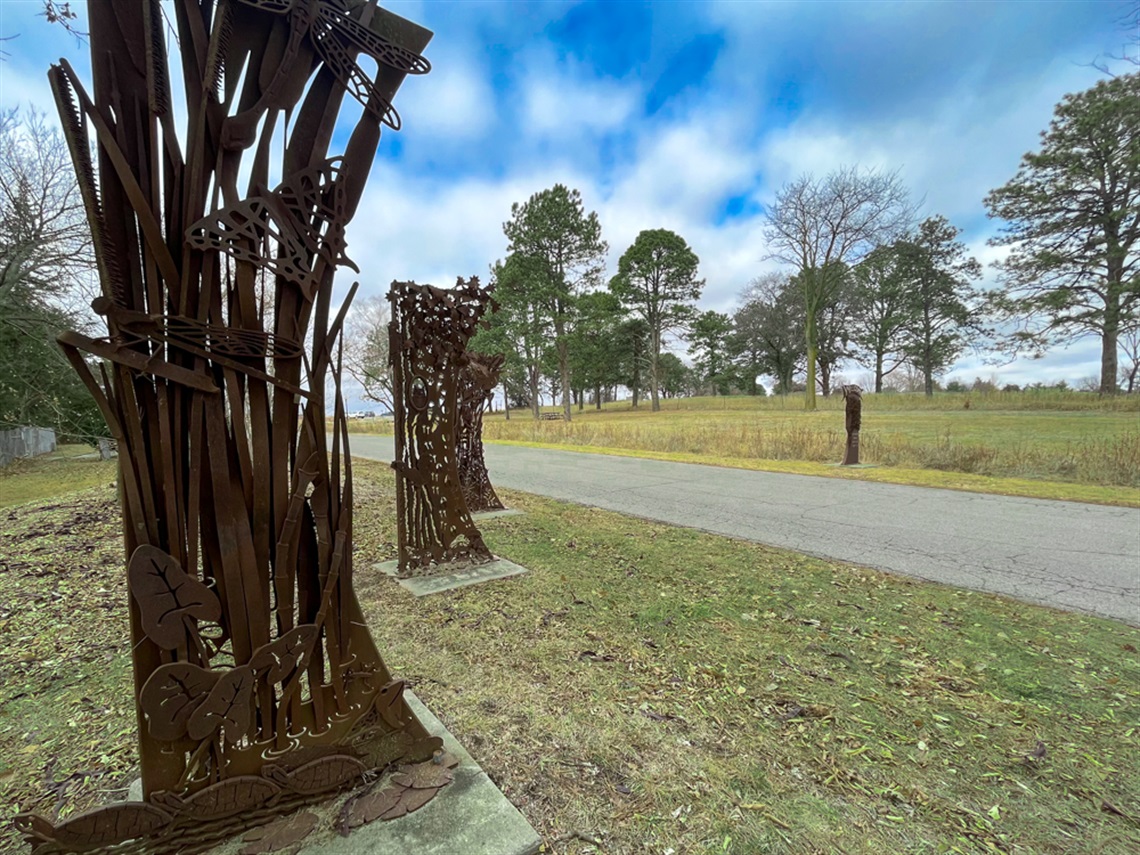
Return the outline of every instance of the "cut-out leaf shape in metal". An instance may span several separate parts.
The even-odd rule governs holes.
[[[250,831],[243,836],[243,842],[247,844],[239,851],[244,855],[259,855],[288,849],[307,837],[316,826],[319,820],[317,815],[309,811],[302,811],[291,816]]]
[[[309,762],[290,772],[276,765],[268,765],[262,771],[282,786],[301,794],[313,794],[333,790],[362,777],[366,771],[366,767],[356,758],[346,755],[331,755]]]
[[[13,820],[15,827],[34,841],[45,843],[58,843],[73,850],[90,849],[128,839],[144,837],[156,831],[169,823],[172,818],[166,812],[145,802],[122,802],[84,813],[68,819],[56,826],[37,814],[18,814]]]
[[[202,820],[222,819],[266,805],[280,794],[280,787],[264,777],[244,775],[222,780],[188,796],[184,796],[166,791],[153,793],[150,800],[176,814],[184,813]]]
[[[393,776],[392,781],[406,787],[417,789],[436,789],[446,785],[454,779],[452,773],[442,765],[430,761],[423,763],[401,766],[400,772]]]
[[[378,819],[398,805],[405,788],[398,786],[389,786],[356,798],[346,812],[345,821],[349,828],[355,828]]]
[[[207,698],[191,715],[187,723],[187,733],[192,739],[205,740],[217,731],[223,740],[231,744],[238,742],[251,728],[253,721],[252,696],[256,679],[253,669],[247,665],[223,672]]]
[[[190,663],[180,662],[163,665],[154,671],[142,688],[140,701],[151,736],[160,741],[174,741],[186,736],[189,719],[207,698],[221,676],[219,671],[206,669]]]
[[[424,789],[403,788],[399,802],[379,818],[383,821],[388,821],[396,819],[421,808],[433,799],[439,791],[437,788]]]
[[[315,647],[318,628],[315,624],[304,624],[294,628],[274,641],[259,648],[254,653],[249,664],[252,669],[259,673],[266,670],[266,683],[273,684],[281,682],[296,670],[307,666]]]
[[[135,549],[128,566],[128,577],[130,589],[138,604],[143,628],[149,638],[164,649],[174,649],[186,644],[186,618],[215,622],[221,616],[221,605],[215,594],[200,581],[189,576],[172,556],[157,547],[144,544]]]

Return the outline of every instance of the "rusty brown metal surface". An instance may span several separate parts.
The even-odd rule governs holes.
[[[192,851],[359,781],[370,769],[429,757],[439,746],[403,702],[403,683],[392,679],[366,627],[353,587],[352,473],[339,369],[341,328],[352,295],[334,312],[333,278],[336,267],[354,267],[345,254],[345,229],[362,195],[383,125],[400,125],[391,100],[407,74],[426,73],[429,32],[362,0],[173,0],[97,0],[90,13],[91,92],[64,59],[49,72],[94,238],[102,293],[92,307],[106,318],[107,336],[96,339],[68,332],[59,343],[97,401],[117,443],[131,622],[130,628],[144,802],[113,805],[58,824],[28,813],[16,819],[35,849],[91,852],[130,840],[113,851]],[[365,107],[339,156],[327,151],[346,97]],[[182,76],[187,125],[176,128],[170,77]],[[375,74],[363,71],[358,55],[375,63]]]
[[[461,371],[458,386],[459,403],[457,448],[458,466],[461,486],[468,511],[472,513],[503,509],[504,505],[496,494],[488,476],[483,453],[482,433],[483,415],[491,400],[505,361],[505,356],[470,353],[467,363]]]
[[[861,388],[857,385],[843,385],[842,390],[845,401],[845,424],[847,437],[844,457],[841,465],[854,465],[859,463],[859,437],[861,426]]]
[[[426,575],[441,565],[480,564],[493,559],[467,509],[459,474],[457,450],[460,376],[469,359],[466,344],[477,331],[485,313],[494,307],[490,287],[482,287],[475,276],[468,280],[459,279],[454,290],[408,282],[393,282],[388,295],[391,306],[389,359],[392,367],[396,471],[398,576]]]

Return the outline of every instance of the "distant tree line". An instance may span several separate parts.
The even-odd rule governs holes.
[[[1090,334],[1100,338],[1103,353],[1096,390],[1105,395],[1135,390],[1140,362],[1140,73],[1107,79],[1059,104],[1039,150],[1024,155],[1018,174],[984,199],[990,216],[1004,223],[991,245],[1010,249],[999,263],[999,287],[987,292],[978,287],[983,268],[960,239],[961,230],[939,214],[917,221],[916,209],[897,173],[846,167],[820,178],[805,175],[783,186],[765,213],[766,258],[782,266],[749,282],[731,313],[697,309],[703,285],[697,255],[680,235],[665,229],[644,229],[621,256],[614,276],[605,278],[605,242],[596,212],[587,212],[579,192],[559,184],[513,206],[504,228],[508,255],[491,267],[501,310],[471,346],[507,354],[503,395],[512,407],[529,407],[537,419],[544,393],[570,420],[573,406],[600,405],[627,388],[636,408],[646,397],[655,411],[662,397],[698,394],[763,394],[758,377],[770,377],[774,393],[804,390],[808,407],[834,390],[840,364],[854,362],[868,370],[876,393],[888,388],[896,371],[918,379],[925,395],[932,395],[945,371],[968,349],[1000,356],[1037,355]],[[669,348],[686,344],[691,365],[684,364]]]
[[[647,397],[656,410],[662,397],[696,394],[764,393],[757,377],[771,377],[774,393],[805,390],[808,407],[834,390],[840,365],[854,363],[867,369],[875,392],[885,391],[897,371],[918,382],[928,396],[939,388],[938,379],[967,349],[1007,357],[1036,356],[1089,334],[1100,337],[1102,356],[1097,391],[1107,394],[1137,389],[1140,324],[1140,74],[1120,75],[1061,101],[1039,151],[1026,154],[1015,177],[985,197],[988,214],[1004,223],[991,245],[1007,247],[995,291],[979,289],[982,267],[961,241],[961,229],[937,213],[921,220],[897,172],[844,168],[820,178],[805,175],[783,186],[765,213],[765,256],[782,267],[751,280],[732,312],[700,311],[697,306],[705,280],[699,278],[699,259],[684,238],[666,229],[645,229],[620,257],[616,274],[604,278],[605,245],[596,213],[587,211],[578,191],[558,184],[513,207],[504,225],[508,254],[491,268],[501,309],[471,347],[507,353],[503,392],[510,405],[538,412],[544,394],[571,419],[573,404],[600,406],[625,387],[637,406]],[[667,348],[684,343],[691,361],[688,366]]]
[[[537,419],[543,401],[559,404],[564,417],[629,393],[635,407],[659,408],[663,397],[763,393],[762,376],[776,394],[803,389],[808,408],[835,389],[841,364],[863,365],[875,390],[917,387],[930,396],[949,367],[967,350],[984,351],[993,358],[1040,355],[1088,336],[1101,341],[1100,377],[1079,384],[1107,395],[1136,391],[1140,382],[1140,72],[1105,79],[1059,103],[1037,150],[1024,155],[1016,175],[984,198],[987,212],[1002,225],[991,244],[1004,250],[997,289],[979,289],[982,267],[961,241],[961,229],[938,214],[921,219],[897,173],[848,166],[822,177],[804,175],[782,186],[765,212],[765,243],[755,254],[780,266],[748,283],[730,312],[699,309],[704,284],[698,256],[683,237],[665,228],[647,228],[622,252],[615,271],[606,275],[607,246],[597,214],[587,210],[579,191],[558,184],[514,205],[503,228],[507,252],[490,267],[500,310],[471,344],[475,350],[506,354],[501,396],[514,408],[529,408]],[[0,366],[0,426],[34,423],[86,438],[106,432],[97,411],[54,344],[56,334],[92,320],[86,306],[94,281],[90,235],[65,143],[42,115],[0,115]],[[388,404],[386,304],[376,297],[353,311],[344,362],[370,398]],[[688,363],[673,351],[686,347]]]

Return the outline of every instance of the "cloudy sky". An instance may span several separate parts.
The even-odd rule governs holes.
[[[381,294],[394,278],[449,285],[459,275],[486,275],[490,263],[506,254],[502,226],[512,203],[559,182],[580,189],[587,209],[597,210],[610,251],[610,269],[642,228],[669,228],[681,234],[698,253],[707,283],[701,307],[729,312],[747,281],[770,267],[762,234],[764,209],[783,183],[803,173],[822,174],[844,164],[898,170],[926,215],[943,214],[961,229],[976,258],[989,263],[999,253],[985,244],[995,230],[981,202],[985,194],[1014,175],[1023,152],[1034,148],[1062,95],[1090,87],[1101,75],[1088,64],[1107,53],[1120,53],[1125,37],[1118,25],[1128,2],[745,2],[384,2],[385,6],[435,31],[428,50],[433,73],[407,81],[396,99],[405,130],[385,133],[365,199],[349,232],[349,254],[361,267],[362,294]],[[39,0],[0,0],[0,33],[9,56],[0,67],[0,107],[52,104],[45,74],[49,62],[64,54],[83,69],[86,47],[37,16]],[[994,368],[969,354],[948,374],[965,380],[997,373],[1002,382],[1067,379],[1071,384],[1098,372],[1099,344],[1090,340],[1039,360]]]

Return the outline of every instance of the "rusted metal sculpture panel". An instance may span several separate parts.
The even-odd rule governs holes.
[[[58,850],[91,850],[135,839],[124,851],[197,851],[212,840],[350,785],[374,768],[430,757],[439,744],[411,713],[371,639],[353,588],[352,476],[340,380],[340,336],[348,300],[334,313],[332,278],[337,266],[354,267],[345,253],[345,231],[363,191],[383,125],[399,126],[391,100],[406,75],[429,71],[422,52],[431,33],[361,0],[97,0],[90,13],[91,93],[64,59],[49,74],[94,237],[102,294],[93,306],[108,322],[105,338],[66,333],[59,342],[99,404],[118,447],[141,770],[145,802],[119,804],[56,824],[27,813],[16,820],[35,846]],[[328,149],[346,95],[364,108],[340,156]],[[171,91],[185,91],[187,126],[177,129]],[[176,27],[178,53],[167,62],[168,26]],[[326,403],[334,414],[328,436]]]
[[[505,356],[470,353],[467,363],[461,371],[459,381],[459,403],[457,448],[459,475],[464,498],[469,512],[475,513],[505,508],[490,482],[484,459],[482,437],[483,415],[491,400],[505,361]]]
[[[484,314],[493,306],[490,287],[482,287],[474,276],[449,290],[410,282],[393,282],[389,294],[391,309],[389,358],[392,366],[395,440],[397,495],[398,574],[403,577],[430,573],[437,565],[480,564],[493,559],[468,511],[459,475],[457,447],[460,376],[469,358],[466,352],[467,343],[477,331]]]
[[[861,388],[857,385],[843,385],[842,390],[845,401],[845,424],[847,437],[844,457],[841,465],[854,465],[859,463],[859,437],[861,425]]]

